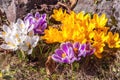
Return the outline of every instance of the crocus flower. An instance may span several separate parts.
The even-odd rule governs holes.
[[[34,36],[27,36],[24,42],[20,45],[20,49],[27,52],[29,54],[31,54],[33,50],[34,46],[35,48],[39,40],[39,36],[32,35]]]
[[[14,23],[9,26],[4,25],[3,28],[3,32],[0,32],[0,38],[1,36],[4,40],[6,42],[1,45],[0,46],[1,48],[5,49],[9,49],[14,51],[18,49],[20,49],[24,51],[27,51],[30,55],[32,53],[32,49],[36,46],[39,39],[39,37],[34,35],[33,33],[31,34],[29,33],[33,32],[32,28],[33,27],[29,28],[29,22],[28,21],[24,22],[20,19],[18,19],[16,23]]]
[[[119,34],[118,33],[114,33],[114,35],[112,32],[108,32],[107,38],[106,42],[108,43],[108,47],[111,48],[119,48],[120,46],[120,41]]]
[[[73,45],[71,43],[67,42],[66,43],[62,43],[60,47],[60,49],[56,49],[55,52],[56,53],[52,55],[52,59],[57,62],[61,63],[65,63],[69,64],[73,63],[76,59],[76,57],[75,57],[73,49],[71,45]]]
[[[109,19],[107,19],[105,14],[103,14],[100,16],[97,15],[99,14],[94,14],[93,17],[94,22],[96,23],[96,27],[99,28],[103,28],[106,24],[108,20]]]
[[[2,30],[4,31],[0,31],[0,37],[4,39],[5,37],[10,36],[12,32],[10,28],[11,27],[6,26],[8,25],[3,25]]]
[[[55,20],[60,21],[61,21],[65,18],[66,14],[66,11],[63,11],[61,7],[59,10],[54,9],[53,12],[54,14],[52,16]]]
[[[90,43],[80,44],[79,42],[75,42],[73,45],[73,49],[75,54],[77,58],[77,60],[80,60],[81,57],[87,57],[85,56],[90,55],[94,53],[95,49],[93,47],[92,49]]]
[[[85,48],[86,52],[86,55],[91,55],[95,52],[95,48],[93,48],[89,42],[86,42],[86,50]]]
[[[97,58],[102,58],[102,53],[104,49],[105,44],[102,42],[97,42],[93,43],[93,45],[95,49],[95,53],[94,53]]]
[[[29,25],[30,27],[30,22],[28,20],[24,22],[23,20],[19,19],[17,19],[16,26],[13,28],[17,30],[15,31],[19,31],[19,33],[23,34],[27,34],[29,32],[33,30],[34,26],[32,24],[30,28]]]
[[[77,60],[80,60],[81,58],[81,56],[85,55],[85,51],[86,45],[84,44],[81,45],[79,42],[75,42],[73,45],[73,48],[76,58],[77,56]]]
[[[1,48],[6,49],[13,50],[14,51],[18,49],[19,42],[18,42],[16,38],[11,37],[7,37],[6,39],[5,37],[5,43],[4,43],[1,45],[0,46]]]
[[[46,14],[44,14],[40,15],[39,12],[36,12],[34,17],[30,12],[24,19],[25,23],[27,21],[29,21],[30,25],[29,23],[30,26],[28,27],[34,26],[33,30],[34,30],[35,33],[39,34],[43,34],[45,29],[46,29],[47,25],[46,18]]]
[[[6,42],[1,45],[0,46],[0,47],[4,49],[17,50],[19,45],[25,40],[26,35],[21,35],[21,33],[19,33],[19,30],[15,29],[17,27],[15,23],[14,23],[9,26],[4,25],[3,28],[3,32],[0,32],[0,38],[1,36],[4,40]]]

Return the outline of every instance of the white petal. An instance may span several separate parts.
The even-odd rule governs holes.
[[[13,30],[18,28],[16,25],[16,23],[11,23],[10,28]]]
[[[26,19],[25,24],[25,26],[28,28],[30,24],[28,19],[27,21]]]
[[[1,44],[3,45],[0,45],[1,48],[6,49],[16,50],[18,48],[16,47],[10,46],[6,44]]]
[[[19,48],[23,50],[24,51],[28,51],[28,46],[27,46],[23,44],[22,46],[21,44]]]
[[[28,32],[32,31],[34,29],[34,25],[33,24],[29,27],[31,28],[28,28]]]
[[[30,36],[26,36],[26,38],[25,42],[31,42],[31,37]]]
[[[17,21],[17,25],[20,29],[24,29],[25,27],[25,25],[22,19],[18,19]]]
[[[10,33],[11,31],[10,27],[6,26],[8,25],[3,25],[3,31],[7,33]]]
[[[9,37],[5,37],[5,41],[6,43],[9,42],[14,42],[14,41],[11,36],[7,36]]]
[[[28,55],[32,54],[33,49],[29,49],[31,50],[28,50]]]
[[[2,37],[3,39],[4,34],[3,36],[3,32],[0,31],[0,37]]]
[[[18,20],[17,18],[17,23],[20,24],[22,24],[20,23],[24,24],[23,20],[19,18]]]
[[[35,47],[37,44],[39,40],[39,36],[33,36],[31,45],[33,46],[31,47]]]

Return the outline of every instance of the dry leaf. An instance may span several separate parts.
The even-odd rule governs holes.
[[[22,3],[27,4],[28,2],[28,0],[18,0],[19,3]]]
[[[53,61],[51,57],[52,56],[48,56],[48,58],[45,64],[46,68],[47,75],[49,75],[53,73],[53,71],[54,73],[57,65],[56,62]]]
[[[16,18],[16,11],[15,0],[12,0],[12,1],[8,7],[6,2],[3,2],[3,7],[6,14],[7,18],[9,22],[15,22]],[[8,3],[9,3],[9,2],[8,1]]]
[[[73,8],[77,2],[79,0],[69,0],[71,4],[70,7]]]

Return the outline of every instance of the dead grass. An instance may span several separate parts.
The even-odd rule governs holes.
[[[4,63],[2,67],[1,68],[2,72],[4,69],[4,73],[3,78],[7,80],[119,80],[120,78],[120,51],[118,51],[114,53],[106,53],[106,55],[101,59],[97,59],[94,55],[90,57],[89,55],[87,58],[80,59],[82,60],[80,62],[76,62],[73,64],[73,68],[72,73],[69,66],[67,65],[59,65],[56,72],[51,75],[48,76],[46,73],[44,62],[42,64],[43,59],[33,62],[26,61],[22,61],[19,59],[18,58],[16,54],[12,55],[10,54],[4,55]],[[6,59],[5,57],[6,55]]]

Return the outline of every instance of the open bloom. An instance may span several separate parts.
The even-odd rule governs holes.
[[[39,40],[39,36],[27,36],[24,42],[20,45],[20,49],[27,52],[29,54],[31,54],[33,50],[34,46],[35,48]]]
[[[120,47],[120,43],[119,34],[117,33],[113,34],[112,32],[108,32],[107,38],[106,42],[107,41],[109,48],[115,48],[113,47],[118,48]]]
[[[49,27],[49,30],[46,29],[45,31],[45,34],[48,34],[41,37],[43,40],[45,38],[47,43],[57,42],[57,41],[60,41],[61,42],[61,41],[64,42],[64,41],[62,37],[59,37],[62,36],[61,32],[59,32],[56,28],[54,28],[51,26]],[[55,38],[54,37],[55,37]],[[54,39],[53,38],[54,38]]]
[[[3,28],[3,32],[0,32],[0,37],[2,37],[5,41],[6,42],[1,45],[0,46],[1,48],[6,49],[17,50],[19,45],[25,40],[26,35],[21,35],[23,34],[19,33],[19,30],[15,28],[17,27],[15,23],[14,23],[9,26],[11,27],[4,25]]]
[[[71,45],[73,45],[71,43],[67,42],[66,43],[62,43],[60,47],[60,49],[56,49],[55,54],[52,55],[52,59],[56,61],[56,62],[63,63],[71,64],[72,63],[76,60],[76,57],[75,57],[73,49]]]
[[[4,38],[10,36],[12,32],[10,28],[11,27],[6,26],[8,25],[3,25],[2,30],[4,31],[0,31],[0,37],[4,39],[6,39]]]
[[[32,24],[30,28],[29,25],[30,27],[30,22],[28,20],[24,22],[23,20],[19,19],[17,19],[16,26],[13,26],[13,30],[14,29],[21,34],[27,35],[26,34],[33,30],[34,26]]]
[[[82,57],[87,57],[85,56],[90,55],[94,53],[95,49],[91,47],[91,45],[89,43],[81,44],[78,42],[73,43],[73,44],[69,42],[65,42],[67,43],[63,43],[60,45],[60,49],[56,49],[55,54],[52,55],[52,59],[56,61],[56,62],[65,63],[71,64],[72,63],[75,61],[79,61],[81,58]]]
[[[18,19],[16,23],[14,23],[9,26],[4,25],[3,28],[3,32],[0,32],[0,38],[1,36],[4,40],[6,42],[1,45],[0,46],[1,48],[6,49],[14,50],[14,51],[18,49],[20,49],[24,51],[27,51],[30,55],[32,53],[32,49],[36,46],[39,39],[39,37],[34,35],[32,29],[33,28],[29,28],[29,22],[28,21],[24,22],[20,19]],[[32,32],[32,33],[30,36],[29,34]]]
[[[107,19],[105,14],[103,14],[100,16],[97,15],[99,14],[94,14],[93,17],[93,19],[95,23],[97,28],[103,28],[106,24],[108,20],[109,19]]]
[[[76,57],[78,61],[79,60],[81,59],[81,55],[82,57],[85,53],[85,49],[86,45],[85,44],[81,45],[79,42],[75,42],[73,45],[73,49]]]
[[[104,49],[105,44],[102,42],[95,42],[93,45],[95,49],[95,53],[94,53],[97,58],[102,58],[102,53]]]
[[[1,46],[0,44],[0,47],[4,49],[8,49],[13,50],[13,51],[18,49],[18,46],[20,43],[16,38],[12,37],[9,37],[5,38],[5,44],[4,42]]]
[[[81,60],[80,59],[82,56],[85,57],[88,55],[92,55],[95,51],[95,49],[91,47],[91,44],[90,43],[80,44],[79,42],[75,42],[73,45],[73,49],[75,54],[77,58],[77,60]]]
[[[65,18],[66,14],[66,11],[63,12],[62,8],[58,9],[60,10],[53,10],[53,14],[54,13],[52,16],[55,20],[60,21],[61,21]]]
[[[43,34],[45,29],[46,29],[47,25],[46,16],[46,14],[40,15],[39,12],[36,12],[34,17],[30,12],[24,19],[24,21],[29,21],[29,25],[31,25],[28,27],[34,26],[33,31],[34,29],[34,32],[39,34]]]

